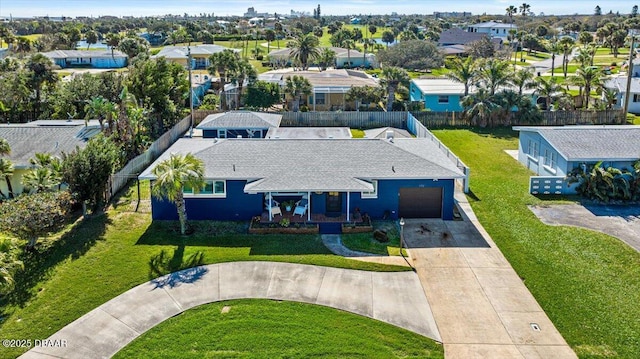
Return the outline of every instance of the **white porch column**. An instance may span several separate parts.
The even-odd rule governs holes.
[[[271,203],[272,199],[271,192],[268,192],[267,201],[268,210],[269,216],[269,221],[272,221],[272,216]]]
[[[307,200],[308,209],[307,210],[308,220],[310,223],[311,219],[311,193],[309,190]]]
[[[347,206],[346,219],[348,223],[350,220],[350,193],[348,190],[346,194],[347,198],[347,202],[346,200]]]

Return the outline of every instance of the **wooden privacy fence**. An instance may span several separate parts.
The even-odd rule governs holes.
[[[186,116],[172,128],[151,144],[149,148],[144,152],[131,160],[121,169],[116,173],[110,176],[107,187],[106,200],[107,202],[120,190],[125,187],[129,180],[137,177],[141,171],[149,165],[174,143],[188,131],[191,125],[191,120],[190,116]],[[194,123],[199,123],[205,116],[200,115],[201,118]],[[194,120],[196,120],[195,113],[194,111]]]
[[[367,129],[379,127],[391,127],[404,128],[408,112],[400,111],[398,112],[284,112],[281,123],[281,127],[349,127],[361,129]]]
[[[574,111],[539,111],[540,120],[523,120],[516,111],[510,119],[497,121],[491,125],[491,120],[486,127],[511,126],[551,126],[574,125],[587,125],[592,124],[596,125],[609,124],[626,124],[626,117],[622,110],[616,109],[611,110],[593,111],[574,110]],[[423,111],[410,113],[424,125],[429,128],[456,127],[471,127],[476,125],[461,112],[442,112]]]

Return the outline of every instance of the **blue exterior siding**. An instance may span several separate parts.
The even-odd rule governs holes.
[[[454,196],[454,180],[437,180],[424,179],[420,180],[379,180],[378,185],[378,198],[361,198],[361,192],[350,193],[350,212],[353,213],[357,207],[362,214],[367,213],[372,219],[382,219],[387,211],[391,219],[398,219],[399,198],[400,188],[406,188],[427,187],[425,188],[439,187],[443,188],[442,218],[446,220],[453,220]],[[190,220],[248,220],[263,212],[264,194],[244,194],[244,187],[247,181],[227,181],[227,198],[198,198],[190,197],[186,198],[187,215]],[[177,220],[178,218],[175,206],[169,202],[152,199],[152,219],[157,220]],[[326,214],[326,193],[319,194],[311,192],[311,214]],[[347,205],[346,193],[342,192],[340,195],[342,199],[342,213],[346,213]]]
[[[262,214],[264,199],[264,195],[260,194],[248,194],[244,193],[244,187],[247,181],[226,181],[226,198],[204,198],[190,197],[185,199],[188,219],[193,220],[248,220],[257,215]],[[176,207],[172,203],[155,199],[152,198],[152,218],[155,220],[178,220]]]
[[[434,181],[430,179],[422,179],[420,180],[382,180],[378,181],[378,195],[377,199],[369,198],[361,198],[361,193],[351,193],[350,206],[352,211],[356,208],[360,209],[361,213],[368,213],[374,219],[382,219],[386,211],[388,211],[392,219],[398,219],[399,199],[400,188],[426,188],[439,187],[443,188],[443,195],[442,218],[446,220],[453,220],[454,196],[454,179]]]
[[[247,129],[226,129],[226,138],[236,138],[240,136],[243,138],[249,138],[249,134]],[[203,138],[221,138],[218,133],[219,129],[207,129],[203,131]],[[268,129],[250,129],[253,130],[253,138],[265,138]]]
[[[58,58],[54,59],[54,63],[62,68],[71,68],[77,65],[85,66],[89,65],[94,68],[122,68],[126,66],[127,62],[127,58],[117,57],[113,58],[109,57],[110,58]]]
[[[411,101],[419,101],[424,102],[425,108],[434,111],[438,112],[455,111],[462,111],[463,109],[460,103],[462,96],[457,94],[440,94],[448,97],[448,103],[439,103],[439,95],[429,94],[423,94],[419,87],[413,82],[410,82],[410,97]]]
[[[422,98],[425,104],[425,108],[435,112],[458,111],[464,110],[460,103],[461,99],[461,95],[441,95],[448,97],[448,103],[440,103],[439,100],[440,95],[426,95]]]

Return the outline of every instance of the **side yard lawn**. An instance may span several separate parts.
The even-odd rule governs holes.
[[[504,149],[517,149],[517,133],[507,130],[439,130],[433,132],[471,168],[471,193],[468,197],[476,215],[566,340],[581,358],[640,358],[640,254],[615,238],[599,233],[577,228],[547,226],[539,221],[526,205],[539,204],[544,202],[528,194],[529,171],[505,153]]]

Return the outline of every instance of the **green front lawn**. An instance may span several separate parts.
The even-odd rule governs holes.
[[[540,222],[526,206],[544,202],[528,194],[529,170],[504,153],[504,149],[518,149],[517,133],[508,130],[480,131],[458,130],[439,130],[433,132],[471,168],[471,194],[468,198],[478,218],[563,336],[581,358],[640,358],[640,263],[640,254],[617,239],[603,234],[578,228],[548,226]]]
[[[302,303],[261,300],[237,300],[209,304],[187,311],[160,324],[132,342],[113,358],[300,358],[320,357],[341,358],[444,358],[443,347],[432,340],[409,331],[382,322],[330,308]],[[229,311],[223,314],[223,308]]]
[[[385,243],[380,242],[373,237],[373,232],[352,234],[342,234],[342,242],[344,246],[352,250],[357,251],[378,254],[384,256],[396,256],[400,255],[399,250],[399,240],[400,236],[398,230],[396,221],[384,221],[373,221],[373,226],[374,230],[381,230],[386,231],[389,241]]]
[[[193,254],[200,253],[204,255],[203,264],[237,261],[274,261],[311,264],[344,268],[380,271],[403,271],[407,268],[351,260],[331,254],[317,235],[253,235],[238,233],[238,229],[245,231],[247,223],[192,222],[196,231],[193,235],[184,238],[179,235],[178,224],[173,222],[151,222],[150,213],[131,212],[135,204],[135,186],[115,206],[104,215],[92,217],[61,236],[58,241],[42,243],[40,252],[24,256],[25,271],[15,277],[18,285],[14,293],[0,302],[0,330],[5,338],[45,338],[99,305],[135,286],[157,276],[150,269],[150,261],[155,258],[160,267],[170,270],[181,269]],[[15,357],[24,351],[19,349],[3,349],[1,357]],[[142,183],[143,198],[148,198],[148,183]],[[163,251],[166,257],[159,260]]]

